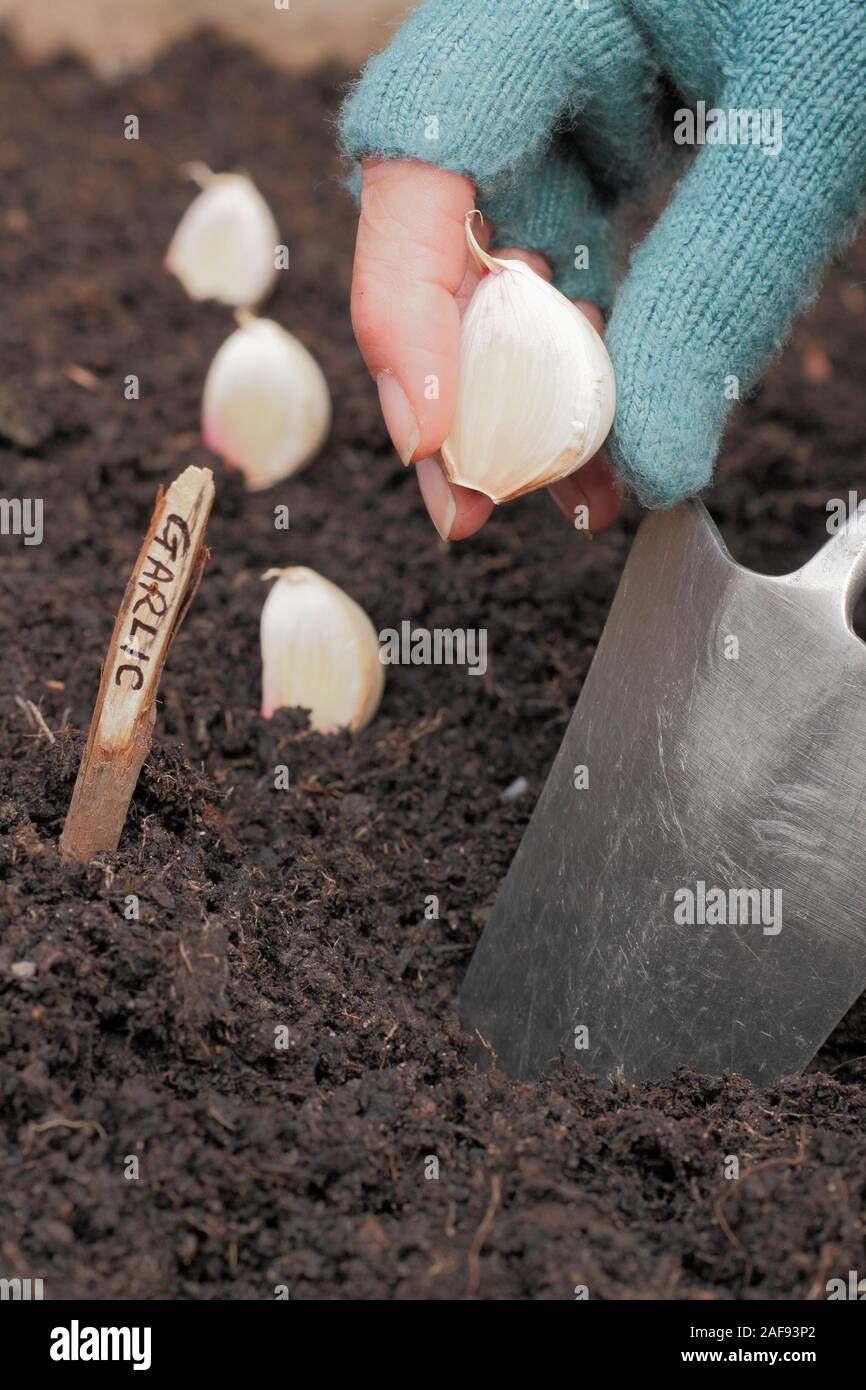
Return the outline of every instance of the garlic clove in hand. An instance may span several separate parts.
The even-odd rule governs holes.
[[[384,672],[376,631],[364,610],[339,587],[307,567],[268,570],[263,579],[277,579],[265,602],[261,617],[261,638],[263,695],[261,713],[267,719],[279,708],[301,707],[310,710],[310,727],[321,733],[332,733],[345,727],[357,732],[370,722],[378,707],[384,689]]]
[[[277,275],[276,260],[279,232],[270,208],[249,177],[242,174],[214,174],[202,164],[189,165],[191,174],[203,189],[185,212],[174,234],[165,259],[165,267],[178,278],[193,300],[213,299],[234,307],[254,306],[260,303],[272,289]]]
[[[472,232],[472,212],[466,217],[466,236],[472,253],[486,272],[473,294],[461,324],[458,400],[453,424],[441,450],[445,474],[452,483],[476,489],[499,504],[556,481],[577,470],[598,451],[612,426],[616,397],[613,367],[601,338],[579,308],[522,262],[498,259],[482,250]]]
[[[239,326],[217,351],[206,377],[202,406],[202,430],[205,446],[243,473],[248,490],[262,490],[295,473],[319,451],[327,436],[331,420],[331,403],[327,382],[317,362],[301,342],[275,322],[238,311]]]

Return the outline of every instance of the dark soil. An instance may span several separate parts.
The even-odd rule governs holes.
[[[0,419],[4,496],[45,499],[45,544],[1,537],[2,649],[0,808],[0,1273],[44,1278],[48,1297],[270,1299],[281,1284],[296,1298],[570,1298],[581,1283],[597,1298],[823,1298],[827,1277],[866,1267],[863,1239],[866,1100],[864,1013],[856,1009],[808,1075],[761,1093],[739,1078],[680,1074],[664,1084],[606,1091],[571,1064],[537,1087],[475,1072],[454,1011],[456,989],[582,686],[634,527],[635,515],[591,545],[574,536],[544,494],[508,506],[475,542],[445,549],[426,520],[414,483],[390,450],[347,318],[353,225],[332,151],[338,73],[291,82],[240,51],[205,38],[175,50],[149,75],[106,89],[70,60],[28,71],[8,49],[0,54],[3,130],[0,146]],[[197,439],[199,396],[210,357],[232,326],[227,311],[189,302],[160,259],[191,192],[176,167],[191,158],[251,171],[274,208],[291,250],[291,266],[267,310],[313,347],[333,387],[337,420],[326,453],[299,479],[251,497],[219,468],[207,577],[168,660],[153,753],[142,776],[119,852],[86,869],[59,864],[57,846],[114,616],[157,490],[190,463],[212,463]],[[829,275],[823,296],[761,388],[733,422],[711,507],[738,558],[779,573],[803,560],[823,537],[825,499],[863,484],[866,250],[860,245]],[[258,623],[267,567],[308,563],[346,587],[380,626],[487,627],[493,667],[483,682],[456,668],[392,668],[380,715],[362,736],[313,737],[296,711],[260,720]],[[509,805],[499,795],[519,775],[531,790]],[[289,535],[272,525],[277,503],[291,505]],[[140,115],[141,141],[122,138],[127,113]],[[290,766],[291,790],[274,791],[273,767]],[[141,400],[124,400],[126,374],[140,375]],[[727,1154],[741,1159],[740,1182],[722,1177]],[[140,921],[123,916],[128,894],[140,898]],[[439,897],[439,919],[424,918],[428,895]],[[439,1180],[424,1178],[429,1155],[439,1158]]]

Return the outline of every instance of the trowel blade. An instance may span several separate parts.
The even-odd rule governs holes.
[[[866,649],[850,628],[850,611],[866,545],[852,533],[832,539],[804,570],[781,578],[761,576],[734,563],[702,504],[690,503],[646,517],[637,535],[591,669],[550,775],[475,953],[459,998],[462,1024],[479,1039],[476,1051],[519,1079],[538,1078],[565,1056],[604,1078],[658,1079],[682,1063],[711,1074],[731,1069],[762,1085],[802,1069],[866,985]]]

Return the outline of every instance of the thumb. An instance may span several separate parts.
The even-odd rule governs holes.
[[[460,320],[456,296],[466,273],[468,256],[464,225],[465,214],[474,206],[474,187],[468,178],[413,160],[365,161],[352,290],[352,323],[362,354],[377,383],[384,417],[397,451],[406,464],[436,453],[447,434],[455,410],[458,381]]]

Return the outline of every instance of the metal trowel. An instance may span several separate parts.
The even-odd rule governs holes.
[[[602,638],[555,763],[473,957],[459,1000],[463,1025],[477,1036],[477,1050],[517,1079],[538,1079],[566,1055],[603,1078],[660,1079],[682,1063],[709,1074],[732,1070],[763,1086],[802,1069],[866,986],[866,646],[851,630],[852,608],[866,580],[866,516],[856,513],[801,570],[783,577],[764,577],[734,562],[703,505],[689,503],[645,517],[630,553]]]

